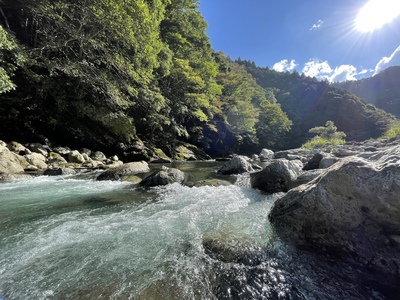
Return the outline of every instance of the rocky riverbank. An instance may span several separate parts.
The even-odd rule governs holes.
[[[217,172],[223,176],[236,176],[236,174],[248,174],[251,187],[267,193],[281,192],[284,196],[275,202],[268,216],[273,230],[272,240],[282,242],[295,251],[305,251],[319,257],[333,259],[341,264],[350,264],[357,270],[368,270],[369,274],[378,274],[373,280],[385,286],[385,275],[400,280],[400,137],[388,140],[372,140],[319,149],[296,149],[274,152],[266,149],[251,158],[243,156],[235,156],[224,164]],[[0,142],[0,180],[11,180],[36,174],[57,175],[71,173],[81,169],[103,169],[97,180],[125,180],[150,171],[146,161],[124,163],[115,156],[107,157],[101,152],[84,149],[78,151],[62,147],[51,148],[38,144],[21,145],[15,142],[8,143]],[[235,249],[223,241],[205,240],[204,246],[208,254],[215,258],[231,256],[225,254],[235,252],[235,262],[252,261],[256,264],[262,263],[258,256],[267,255],[268,249],[253,249],[247,245],[235,244]],[[185,173],[179,170],[164,166],[144,179],[136,178],[136,182],[146,186],[163,185],[175,182],[185,184]],[[167,158],[163,163],[171,163]]]

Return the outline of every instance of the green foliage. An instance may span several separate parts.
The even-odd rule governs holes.
[[[315,127],[310,129],[308,132],[313,133],[322,138],[325,139],[329,140],[334,139],[344,139],[346,136],[345,132],[337,131],[337,127],[335,126],[333,121],[327,121],[324,127],[322,126]]]
[[[316,136],[302,145],[301,147],[306,149],[319,148],[326,146],[333,146],[340,145],[345,143],[345,140],[341,139],[335,139],[337,138],[329,139],[325,139],[321,137],[317,136]]]
[[[400,135],[400,121],[396,121],[392,123],[382,136],[381,138],[386,138],[388,139],[396,137]]]
[[[9,33],[0,25],[0,94],[7,92],[16,88],[15,84],[11,78],[16,70],[24,64],[25,59],[19,46],[12,35]]]
[[[325,126],[320,126],[312,128],[308,131],[311,133],[316,134],[316,136],[301,146],[304,148],[311,148],[320,146],[344,144],[346,135],[344,132],[338,131],[336,126],[335,126],[333,121],[327,121]]]
[[[267,146],[273,147],[278,143],[280,138],[290,129],[291,123],[279,105],[275,104],[276,100],[271,90],[265,90],[259,86],[252,76],[248,73],[244,67],[232,61],[221,53],[213,54],[219,64],[219,73],[217,77],[217,83],[223,87],[222,93],[214,103],[217,108],[216,118],[213,120],[214,126],[208,128],[215,128],[217,123],[221,127],[216,131],[210,129],[210,141],[212,138],[215,148],[220,147],[219,140],[227,140],[226,131],[230,131],[228,136],[232,143],[230,151],[234,151],[250,153]]]

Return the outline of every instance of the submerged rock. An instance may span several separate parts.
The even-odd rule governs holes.
[[[140,184],[147,187],[161,186],[170,184],[174,183],[178,183],[182,184],[185,180],[185,176],[184,172],[174,168],[170,168],[163,166],[162,168],[156,171],[141,181]]]
[[[116,167],[108,169],[97,177],[97,180],[119,180],[124,176],[133,175],[150,172],[150,169],[146,161],[142,161],[140,162],[132,162],[124,164],[121,166]]]
[[[227,186],[232,185],[232,183],[228,181],[219,179],[205,179],[195,182],[194,185],[195,187],[210,186],[216,187],[221,186]]]
[[[327,169],[315,180],[290,191],[283,197],[276,201],[269,215],[270,220],[277,235],[300,248],[315,249],[343,257],[350,256],[359,263],[386,273],[400,275],[400,149],[400,145],[377,153],[368,160],[356,157],[350,157],[346,158]]]

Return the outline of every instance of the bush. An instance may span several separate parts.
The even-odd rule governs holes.
[[[346,141],[344,139],[336,138],[328,139],[317,136],[316,136],[302,145],[301,147],[304,148],[316,148],[325,146],[330,145],[337,145],[344,144]]]
[[[395,121],[397,122],[393,122],[386,131],[381,138],[387,138],[387,139],[395,137],[399,135],[400,135],[400,121]]]
[[[335,145],[344,144],[345,142],[344,138],[346,137],[345,132],[337,131],[337,127],[335,126],[333,121],[327,121],[325,127],[315,127],[310,129],[309,132],[317,134],[316,136],[302,145],[302,148],[312,148],[324,146],[329,145]]]

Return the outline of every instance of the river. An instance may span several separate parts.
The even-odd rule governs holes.
[[[386,299],[374,286],[363,285],[367,282],[357,278],[352,282],[354,268],[340,265],[328,269],[309,256],[300,258],[278,242],[271,242],[271,229],[267,216],[272,204],[281,195],[267,195],[246,186],[246,178],[227,177],[236,184],[215,187],[211,186],[190,187],[174,184],[164,187],[144,189],[128,182],[96,181],[97,172],[84,172],[78,175],[49,177],[44,176],[0,184],[0,299],[9,300],[18,299],[335,299],[347,295],[347,299],[359,299],[364,296],[375,295],[375,299]],[[208,178],[218,178],[215,171],[219,163],[200,162],[174,165],[192,175],[195,181]],[[247,253],[241,258],[230,258],[228,254],[212,253],[205,246],[205,241],[222,243],[222,249],[231,247]]]

